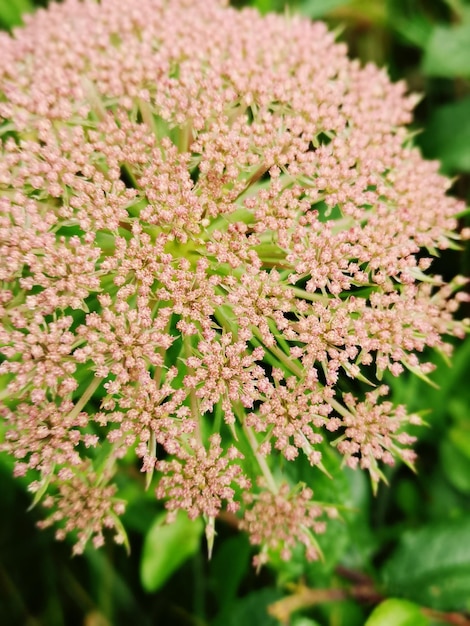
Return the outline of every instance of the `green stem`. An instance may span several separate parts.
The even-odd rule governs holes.
[[[228,332],[232,333],[233,338],[236,340],[238,336],[238,330],[237,326],[228,319],[227,315],[223,311],[221,306],[214,311],[214,316],[217,321],[224,330]]]
[[[190,408],[192,417],[195,422],[196,426],[195,434],[198,441],[202,446],[201,426],[200,421],[201,415],[200,413],[198,400],[195,394],[194,388],[191,388],[189,393],[190,403]],[[185,336],[183,342],[186,359],[193,355],[192,350],[190,337]],[[187,367],[188,371],[188,375],[194,373],[193,368]]]
[[[330,300],[329,297],[321,294],[313,293],[308,292],[300,288],[296,287],[290,287],[290,288],[296,296],[305,300],[314,301],[326,302]]]
[[[143,99],[139,99],[139,107],[143,121],[156,137],[158,133],[152,109],[148,102],[144,101]]]
[[[264,457],[259,452],[259,444],[252,429],[246,425],[244,417],[244,412],[240,405],[234,403],[233,408],[235,413],[241,424],[246,437],[260,468],[270,490],[274,493],[278,493],[278,488],[270,469]]]
[[[253,432],[251,428],[246,426],[247,425],[243,422],[242,426],[254,455],[258,463],[264,477],[269,488],[273,493],[277,493],[278,489],[276,483],[268,465],[265,458],[258,452],[259,445]]]
[[[155,434],[152,429],[150,433],[150,438],[148,444],[148,453],[152,458],[156,458],[156,447],[157,447]],[[147,491],[151,483],[154,472],[155,464],[152,464],[152,467],[150,471],[146,472],[146,483],[145,487]]]
[[[246,182],[246,184],[244,188],[238,195],[235,199],[235,202],[241,198],[254,184],[258,182],[263,175],[267,172],[270,167],[265,164],[261,164],[257,169],[250,177]]]
[[[84,90],[88,100],[91,105],[93,111],[96,115],[99,121],[105,120],[107,115],[106,108],[95,86],[92,81],[86,78],[82,78],[82,86]]]
[[[252,327],[253,334],[263,345],[268,350],[288,369],[297,376],[301,378],[304,376],[304,372],[301,366],[293,362],[281,349],[276,346],[265,346],[260,332],[256,327]]]
[[[183,153],[188,151],[190,146],[192,142],[192,127],[190,122],[187,122],[184,126],[180,128],[178,139],[178,148],[179,152]]]
[[[80,399],[77,403],[74,408],[69,415],[69,419],[72,420],[79,414],[89,401],[101,383],[103,379],[95,377],[91,383],[82,395]]]
[[[334,399],[330,399],[328,402],[341,416],[345,417],[345,418],[350,416],[350,412],[338,402]]]

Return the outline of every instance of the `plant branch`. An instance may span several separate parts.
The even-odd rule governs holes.
[[[363,573],[340,566],[335,571],[341,577],[353,584],[348,588],[311,589],[303,584],[293,585],[291,594],[274,603],[268,607],[268,612],[285,626],[289,624],[293,613],[324,603],[352,599],[363,605],[377,605],[387,598],[377,590],[374,581]],[[470,616],[462,613],[438,611],[427,607],[421,607],[422,613],[428,618],[454,626],[470,626]]]

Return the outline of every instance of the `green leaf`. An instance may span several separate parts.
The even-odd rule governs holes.
[[[459,25],[451,27],[445,26],[439,26],[435,27],[426,45],[422,68],[424,73],[431,76],[451,77],[470,76],[470,23],[464,23]]]
[[[470,434],[468,418],[468,407],[466,407],[465,418],[462,422],[462,427],[456,427],[450,429],[448,434],[450,440],[457,449],[470,460]],[[457,403],[457,412],[460,407]]]
[[[260,13],[264,14],[273,9],[272,5],[271,0],[254,0],[253,5],[256,8],[260,11]]]
[[[385,565],[382,573],[388,595],[402,596],[426,606],[445,611],[458,611],[470,609],[470,518],[464,518],[441,524],[430,525],[420,530],[406,533],[397,549],[391,558]]]
[[[470,98],[468,97],[456,102],[436,108],[429,121],[426,130],[418,140],[426,156],[441,159],[443,171],[450,174],[459,171],[470,172]],[[470,30],[468,36],[470,37]]]
[[[215,553],[210,566],[212,584],[219,607],[224,611],[234,601],[240,584],[249,567],[250,560],[251,548],[247,537],[244,533],[225,540]],[[230,564],[229,568],[226,564]]]
[[[419,606],[406,600],[394,599],[387,599],[378,606],[374,610],[364,626],[429,626],[429,621],[422,613]]]
[[[430,475],[421,478],[425,492],[420,498],[421,514],[425,513],[428,518],[434,523],[445,523],[451,520],[459,519],[464,515],[468,515],[469,509],[469,497],[453,487],[443,474],[443,469],[440,463],[435,463],[436,466]]]
[[[351,0],[303,0],[298,7],[299,11],[304,15],[311,18],[317,18],[322,17],[337,8],[351,3]]]
[[[170,524],[165,524],[166,513],[162,514],[157,518],[145,537],[140,567],[140,574],[142,585],[146,591],[153,592],[160,588],[177,569],[191,556],[197,552],[204,526],[200,517],[194,521],[189,520],[185,513],[180,512],[174,522]]]
[[[318,606],[317,610],[322,616],[321,625],[337,626],[364,626],[365,622],[365,614],[363,609],[356,601],[350,600],[344,600],[340,602],[335,602],[325,603]]]
[[[122,611],[132,615],[136,624],[148,624],[145,613],[133,593],[131,580],[125,576],[123,570],[115,565],[110,557],[104,551],[94,549],[90,544],[84,553],[89,569],[89,588],[92,592],[98,608],[105,614],[109,612],[110,601],[114,605],[113,610]],[[98,622],[104,625],[111,622]]]
[[[321,626],[318,622],[306,617],[302,616],[295,616],[291,622],[292,626]]]
[[[4,27],[11,28],[20,25],[22,22],[22,15],[33,11],[33,4],[28,0],[0,0],[0,22]]]
[[[393,494],[397,505],[409,519],[416,519],[422,509],[422,505],[420,501],[420,495],[418,490],[418,486],[415,481],[408,478],[402,478],[394,485]]]
[[[229,616],[218,617],[210,626],[279,626],[278,620],[268,614],[268,606],[281,598],[283,594],[279,590],[271,588],[266,588],[253,592],[237,602],[233,606]]]
[[[454,488],[466,494],[470,494],[470,458],[465,454],[453,443],[446,438],[440,445],[440,454],[441,464],[444,474]]]
[[[433,29],[433,25],[424,12],[415,6],[415,3],[404,0],[387,0],[388,21],[392,29],[396,31],[404,40],[420,48],[425,48]]]

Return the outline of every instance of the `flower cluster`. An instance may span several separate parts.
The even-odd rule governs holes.
[[[395,456],[401,459],[410,466],[415,462],[416,454],[412,449],[400,447],[413,444],[417,438],[399,430],[408,424],[420,425],[422,421],[418,415],[407,415],[406,408],[402,405],[394,407],[390,401],[379,403],[377,398],[388,395],[389,390],[387,386],[383,385],[376,390],[366,393],[364,402],[359,402],[349,393],[343,395],[343,401],[346,407],[337,407],[343,419],[337,419],[336,426],[344,428],[344,432],[335,443],[338,449],[345,459],[346,464],[352,468],[356,468],[359,464],[362,469],[368,469],[376,485],[383,476],[376,461],[381,461],[389,465],[394,465]]]
[[[103,529],[109,529],[114,531],[114,541],[119,544],[125,543],[127,539],[118,516],[124,512],[125,504],[115,498],[116,486],[106,484],[106,474],[97,475],[89,464],[83,463],[79,468],[69,469],[62,469],[58,474],[56,481],[56,496],[48,495],[43,502],[43,507],[54,510],[46,520],[38,522],[39,528],[46,528],[64,521],[63,527],[57,529],[55,535],[58,540],[62,540],[72,531],[76,531],[76,542],[73,549],[73,554],[81,554],[91,536],[94,548],[101,547],[104,543]],[[30,488],[32,492],[45,486],[38,483],[31,483]]]
[[[268,551],[280,551],[280,555],[283,560],[291,560],[292,550],[298,543],[305,545],[306,559],[315,561],[321,555],[314,535],[325,532],[325,516],[335,517],[337,513],[335,508],[327,508],[312,501],[313,494],[312,490],[299,484],[297,490],[291,490],[288,484],[283,483],[275,494],[268,490],[263,490],[258,497],[250,493],[245,495],[244,499],[247,509],[243,518],[240,523],[240,528],[248,532],[252,543],[262,545],[263,549],[254,559],[254,565],[258,568],[268,561]]]
[[[359,389],[367,381],[376,386],[386,371],[397,377],[406,368],[426,377],[433,367],[421,357],[428,346],[450,353],[445,335],[463,336],[467,326],[452,316],[464,298],[461,278],[449,285],[429,270],[435,252],[454,246],[460,202],[445,194],[452,183],[438,173],[438,163],[423,160],[406,130],[416,99],[374,66],[353,62],[322,23],[229,8],[217,0],[67,0],[39,11],[12,35],[0,34],[0,376],[0,415],[6,426],[0,449],[16,458],[15,474],[31,476],[37,497],[47,490],[48,523],[59,522],[58,538],[77,531],[78,551],[91,539],[100,546],[104,528],[112,527],[122,541],[112,474],[131,448],[141,461],[141,468],[170,512],[183,508],[192,517],[202,514],[211,525],[222,508],[247,508],[242,526],[264,550],[281,541],[284,558],[298,539],[312,559],[318,553],[304,532],[322,530],[310,488],[291,491],[272,469],[305,453],[311,464],[322,468],[322,451],[335,431],[337,448],[348,465],[370,469],[374,480],[380,477],[379,462],[392,463],[395,455],[411,463],[410,438],[399,430],[414,418],[388,400],[385,386],[362,397]]]
[[[194,439],[188,442],[191,452],[179,450],[177,454],[177,459],[157,461],[156,469],[163,474],[156,491],[156,496],[163,499],[168,498],[168,509],[176,514],[178,508],[186,511],[190,519],[194,519],[201,515],[207,518],[216,518],[222,506],[222,499],[227,502],[227,511],[232,512],[238,511],[239,505],[234,499],[235,492],[231,485],[235,483],[242,489],[249,489],[251,485],[246,477],[240,476],[241,470],[239,465],[229,463],[242,456],[233,445],[224,457],[220,444],[221,440],[220,434],[213,434],[210,439],[210,447],[208,451]]]

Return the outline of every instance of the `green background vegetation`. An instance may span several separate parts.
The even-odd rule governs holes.
[[[137,468],[120,475],[122,495],[130,502],[123,521],[129,531],[132,553],[129,558],[121,547],[110,545],[100,551],[88,550],[83,557],[72,559],[70,545],[55,543],[52,531],[40,532],[34,527],[41,511],[26,512],[30,501],[21,481],[12,479],[12,463],[2,455],[0,459],[0,624],[7,626],[117,626],[131,624],[141,626],[268,626],[283,623],[301,626],[417,626],[470,623],[470,340],[457,345],[452,367],[438,361],[439,390],[409,375],[390,381],[396,402],[405,402],[411,410],[425,412],[429,428],[420,429],[418,475],[400,465],[387,472],[389,487],[382,485],[374,498],[365,474],[342,470],[334,452],[325,462],[335,481],[315,474],[315,497],[327,499],[333,490],[346,507],[341,520],[331,523],[321,542],[326,562],[307,565],[299,553],[288,563],[275,563],[257,576],[250,565],[252,554],[248,540],[223,520],[219,521],[213,560],[207,561],[201,526],[181,516],[173,527],[160,528],[162,509],[150,491],[144,494]],[[394,80],[405,79],[412,90],[423,95],[416,112],[417,141],[427,157],[441,159],[443,172],[456,178],[452,192],[469,202],[470,191],[470,2],[451,0],[300,0],[287,3],[280,0],[233,1],[233,5],[254,5],[261,11],[297,11],[309,17],[325,19],[349,45],[351,55],[386,66]],[[10,29],[21,22],[21,15],[46,3],[27,0],[0,0],[0,27]],[[444,254],[437,262],[442,275],[470,274],[469,252]],[[313,482],[307,461],[292,465],[293,478]]]

